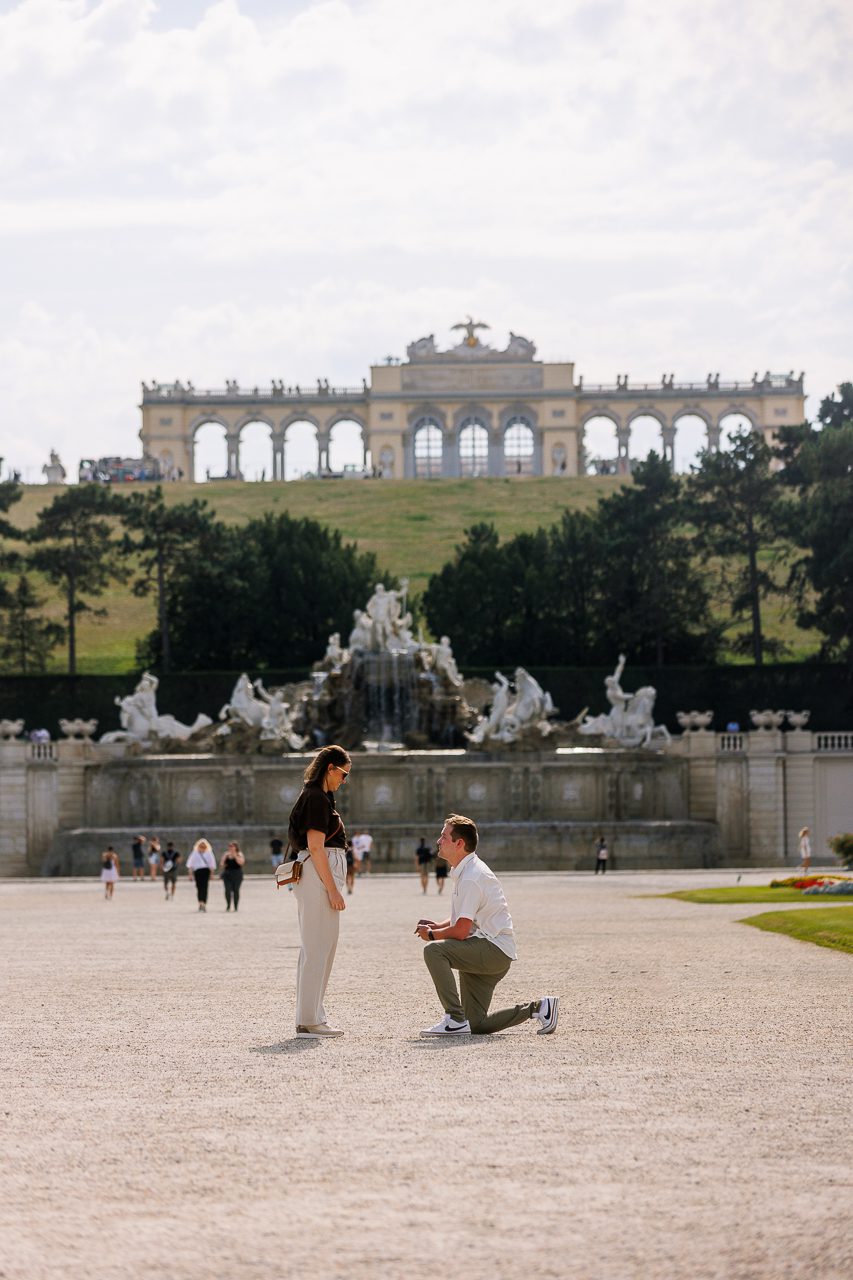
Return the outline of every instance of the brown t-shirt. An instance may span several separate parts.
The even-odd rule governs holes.
[[[296,850],[307,849],[307,832],[312,829],[324,832],[325,847],[334,847],[345,848],[347,842],[345,830],[340,816],[336,810],[332,793],[324,791],[320,783],[309,783],[304,786],[290,814],[288,834],[291,845]]]

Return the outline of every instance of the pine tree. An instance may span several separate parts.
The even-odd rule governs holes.
[[[45,671],[50,654],[65,639],[65,631],[62,626],[41,616],[40,612],[46,599],[36,593],[27,575],[21,575],[4,611],[4,626],[0,649],[0,664],[4,671],[17,674],[40,674]]]

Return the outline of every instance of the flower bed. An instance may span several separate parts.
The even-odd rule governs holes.
[[[853,895],[853,878],[849,877],[830,875],[815,875],[811,876],[794,876],[779,880],[771,881],[770,888],[789,888],[799,890],[808,895]]]

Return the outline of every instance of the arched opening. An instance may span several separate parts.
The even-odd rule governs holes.
[[[220,423],[209,422],[200,425],[194,433],[193,442],[193,479],[197,484],[216,479],[228,478],[228,452],[225,429]]]
[[[583,443],[584,471],[590,475],[616,475],[618,471],[617,423],[607,416],[593,416],[584,425]]]
[[[256,482],[263,481],[273,478],[273,463],[272,434],[270,425],[262,421],[254,421],[244,425],[240,432],[239,443],[239,467],[241,476],[244,480]]]
[[[484,476],[488,474],[489,435],[485,426],[477,418],[468,418],[461,425],[458,442],[460,475],[464,477]]]
[[[645,461],[650,453],[654,452],[661,458],[665,457],[661,425],[659,421],[650,415],[642,414],[633,418],[630,423],[629,455],[630,463]]]
[[[508,423],[504,433],[504,469],[506,475],[533,475],[534,433],[529,423],[524,418],[515,418]]]
[[[735,412],[723,415],[719,421],[720,435],[720,449],[725,450],[729,448],[733,436],[743,431],[752,431],[754,427],[750,419],[744,414]]]
[[[293,421],[284,430],[284,479],[289,481],[312,477],[316,477],[318,468],[318,455],[317,428],[313,423],[306,421]]]
[[[698,465],[699,454],[709,447],[707,424],[702,418],[695,414],[683,414],[674,420],[675,435],[674,442],[674,470],[681,474],[689,472],[692,466]]]
[[[365,455],[363,431],[361,424],[353,420],[342,420],[335,423],[329,434],[328,459],[329,471],[336,473],[362,474],[365,466]]]
[[[443,434],[437,423],[431,419],[422,419],[415,425],[414,442],[415,478],[431,478],[440,476],[442,472]]]

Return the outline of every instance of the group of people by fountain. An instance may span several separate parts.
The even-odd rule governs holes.
[[[199,912],[206,913],[211,879],[218,871],[223,884],[227,912],[238,910],[245,863],[245,857],[238,841],[232,840],[228,844],[218,863],[211,844],[205,837],[200,837],[194,844],[186,860],[186,870],[195,887]],[[131,845],[131,881],[144,882],[147,862],[149,879],[156,883],[161,872],[166,902],[174,901],[179,871],[185,856],[169,840],[163,850],[158,836],[136,835]],[[120,857],[110,844],[102,854],[100,879],[104,886],[104,897],[111,901],[120,876]]]

